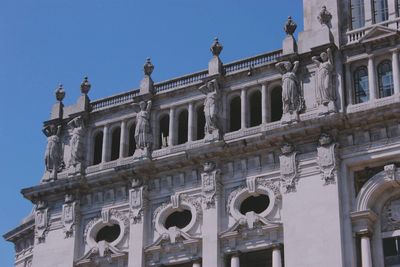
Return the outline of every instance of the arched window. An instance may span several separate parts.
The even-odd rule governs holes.
[[[235,96],[237,97],[232,98],[230,104],[230,132],[236,131],[240,129],[241,127],[241,100],[240,96]]]
[[[365,17],[364,4],[364,0],[351,0],[351,29],[355,29],[359,28],[364,27],[365,23]]]
[[[396,16],[399,17],[400,15],[400,0],[396,0]]]
[[[392,71],[392,65],[390,60],[385,60],[378,65],[378,78],[379,92],[379,96],[380,98],[389,96],[393,95],[394,91],[394,87]]]
[[[134,153],[136,149],[135,132],[136,124],[132,124],[130,128],[129,129],[129,141],[128,152],[128,156],[132,156]]]
[[[183,144],[187,142],[188,140],[188,111],[186,110],[184,110],[180,112],[178,118],[178,144]]]
[[[354,88],[355,104],[362,103],[369,101],[369,86],[368,75],[368,71],[367,67],[363,66],[360,66],[355,70],[354,75]]]
[[[373,9],[374,19],[374,23],[379,23],[388,20],[389,15],[388,8],[388,1],[386,0],[373,0]]]
[[[271,122],[273,122],[281,120],[283,112],[282,97],[282,89],[280,86],[275,88],[271,91],[271,114]]]
[[[102,159],[103,139],[103,132],[100,131],[95,135],[94,140],[93,159],[93,165],[97,165],[97,164],[101,163]]]
[[[204,138],[205,136],[205,118],[204,109],[204,105],[202,105],[198,107],[196,111],[197,111],[197,136],[196,140],[200,140]]]
[[[250,114],[250,127],[252,127],[260,125],[262,121],[262,112],[261,97],[261,93],[260,91],[256,91],[252,93],[249,98]]]
[[[120,144],[121,133],[121,129],[120,127],[116,127],[112,132],[111,145],[111,161],[115,160],[119,158]]]
[[[164,148],[168,146],[169,132],[169,115],[163,115],[160,119],[159,125],[160,129],[159,134],[159,142],[160,148]]]

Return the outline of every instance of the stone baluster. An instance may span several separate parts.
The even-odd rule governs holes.
[[[102,152],[102,163],[108,162],[110,157],[109,148],[109,126],[107,125],[105,125],[103,129],[103,135]]]
[[[175,135],[176,131],[175,126],[175,108],[171,107],[170,109],[169,120],[169,133],[168,146],[170,147],[174,145],[175,143]]]
[[[272,247],[272,267],[282,267],[282,262],[281,249],[281,245],[279,244],[277,244]]]
[[[194,140],[194,128],[195,130],[194,119],[195,112],[194,109],[194,103],[192,102],[190,102],[188,106],[188,142],[190,142]]]
[[[243,88],[241,91],[241,129],[243,129],[247,128],[247,114],[248,116],[247,107],[247,92],[246,88]]]
[[[120,143],[119,154],[119,158],[122,158],[126,156],[126,149],[129,138],[129,136],[127,136],[127,128],[126,121],[122,121],[121,124],[121,132]]]
[[[367,231],[362,232],[358,233],[360,237],[361,241],[361,266],[364,267],[371,267],[373,266],[372,261],[371,248],[370,237],[370,233]]]
[[[372,100],[376,99],[376,78],[375,63],[374,56],[372,55],[370,55],[368,59],[368,76],[369,86],[370,100]]]
[[[267,107],[268,99],[267,84],[262,84],[261,91],[261,96],[262,116],[262,124],[264,124],[268,122],[268,117]]]
[[[240,263],[239,254],[233,254],[231,257],[231,262],[230,267],[240,267]]]
[[[396,50],[392,51],[392,62],[393,76],[394,90],[394,94],[399,94],[400,92],[400,74],[399,57],[399,53],[398,49],[394,49]]]

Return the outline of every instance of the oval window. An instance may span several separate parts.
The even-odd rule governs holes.
[[[165,228],[168,229],[172,227],[176,227],[180,229],[182,229],[187,226],[191,222],[192,218],[192,215],[190,210],[185,210],[181,211],[176,211],[170,214],[167,218],[164,224]]]
[[[240,208],[240,213],[244,215],[248,212],[252,211],[258,214],[259,214],[265,211],[268,207],[270,203],[270,198],[266,195],[261,195],[257,196],[251,196],[247,198],[241,203]]]
[[[97,242],[104,241],[111,243],[116,240],[119,236],[121,232],[121,229],[119,225],[118,224],[114,224],[110,226],[105,226],[100,229],[96,235],[95,241]]]

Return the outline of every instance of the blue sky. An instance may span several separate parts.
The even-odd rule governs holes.
[[[89,98],[95,99],[137,88],[142,77],[142,66],[148,56],[156,67],[152,79],[160,81],[196,71],[206,69],[211,55],[209,49],[214,37],[218,36],[224,47],[221,57],[223,61],[227,62],[280,48],[285,35],[282,29],[288,15],[292,15],[299,26],[298,31],[302,29],[302,0],[282,0],[278,1],[262,0],[145,0],[141,1],[131,0],[0,0],[0,159],[1,174],[0,201],[0,233],[3,234],[18,224],[20,220],[30,212],[32,205],[19,194],[20,190],[38,183],[44,171],[43,158],[46,138],[41,132],[42,122],[49,118],[51,107],[55,100],[54,91],[58,83],[62,83],[66,91],[65,104],[75,103],[80,93],[79,86],[84,76],[88,74],[92,87]],[[13,266],[13,245],[0,239],[0,266]]]

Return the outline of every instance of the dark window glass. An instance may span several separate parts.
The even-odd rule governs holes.
[[[195,139],[199,140],[203,139],[205,135],[205,120],[204,107],[203,105],[198,108],[197,109],[197,138]]]
[[[93,164],[94,165],[101,163],[102,157],[103,138],[103,132],[98,132],[100,133],[97,133],[94,139]]]
[[[383,249],[384,255],[385,266],[398,266],[400,263],[400,237],[392,237],[390,238],[386,238],[382,240]]]
[[[379,97],[381,98],[393,95],[394,91],[394,87],[392,71],[392,66],[391,61],[387,60],[385,61],[384,61],[378,65],[378,77],[379,93]]]
[[[130,127],[129,132],[129,143],[128,156],[132,156],[134,153],[136,149],[135,132],[136,125],[134,124]]]
[[[166,229],[169,229],[171,227],[176,227],[180,229],[182,229],[187,226],[190,222],[192,218],[192,216],[191,211],[187,210],[182,210],[184,211],[176,211],[169,215],[166,220],[164,225]]]
[[[241,127],[241,98],[238,96],[232,99],[230,103],[230,132],[236,131],[240,129]]]
[[[354,29],[364,27],[365,23],[365,17],[364,4],[364,0],[352,0],[351,3],[351,28]]]
[[[359,67],[358,67],[354,73],[354,86],[355,104],[362,103],[369,101],[369,86],[368,75],[368,71],[367,67],[363,66]]]
[[[250,102],[250,127],[252,127],[260,125],[262,120],[262,109],[261,96],[261,92],[259,91],[255,91],[257,92],[252,93],[249,98]]]
[[[178,144],[183,144],[187,142],[188,140],[188,112],[189,111],[185,110],[181,112],[180,113],[178,117]]]
[[[282,88],[280,87],[276,87],[278,88],[274,88],[271,93],[271,122],[280,121],[283,113],[282,96]]]
[[[373,5],[374,19],[374,23],[379,23],[388,20],[388,15],[389,17],[388,10],[388,1],[386,0],[373,0]]]
[[[115,160],[119,158],[120,144],[120,140],[121,130],[118,126],[118,128],[114,129],[112,133],[111,151],[111,160]]]
[[[266,195],[261,195],[257,196],[251,196],[247,198],[241,203],[240,208],[240,212],[244,215],[248,212],[252,211],[258,214],[262,213],[264,211],[268,208],[270,201],[268,196]]]
[[[98,231],[100,232],[97,233],[95,241],[97,242],[104,241],[110,243],[114,241],[119,237],[121,230],[119,225],[117,224],[116,224],[109,226],[105,226]]]

